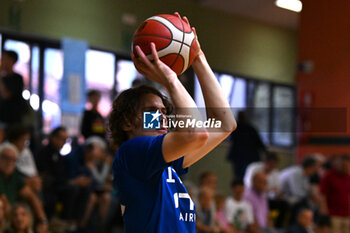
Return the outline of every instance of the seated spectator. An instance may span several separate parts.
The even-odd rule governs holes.
[[[286,214],[289,208],[288,204],[282,197],[280,188],[279,177],[279,172],[277,168],[279,160],[276,154],[271,152],[267,153],[263,161],[251,163],[247,168],[245,173],[244,182],[250,189],[252,181],[252,178],[256,172],[263,172],[267,175],[268,187],[267,193],[268,197],[269,209],[272,211],[276,211],[277,215],[275,219],[275,227],[282,228],[284,223]]]
[[[89,90],[87,94],[87,109],[85,109],[83,114],[81,126],[81,133],[84,137],[86,139],[92,136],[98,136],[104,139],[105,139],[106,133],[105,121],[102,115],[99,113],[98,108],[99,103],[101,98],[101,92],[97,90]]]
[[[317,164],[316,160],[312,157],[306,157],[303,161],[301,165],[297,165],[284,169],[280,174],[280,178],[281,190],[284,197],[292,204],[293,204],[308,196],[310,189],[310,182],[309,180],[310,176],[314,174],[317,170]]]
[[[246,200],[251,205],[253,209],[254,217],[256,223],[261,231],[267,231],[268,227],[268,223],[269,211],[268,202],[266,194],[267,186],[267,178],[265,173],[261,172],[257,172],[253,177],[253,181],[252,186],[251,188],[247,188],[244,193],[244,200]]]
[[[110,174],[111,169],[112,157],[108,155],[106,150],[107,146],[105,142],[101,138],[97,137],[91,137],[85,142],[84,155],[84,165],[89,171],[91,175],[92,181],[92,186],[93,192],[90,196],[83,219],[81,225],[85,226],[95,206],[97,206],[99,210],[101,222],[104,223],[106,219],[109,208],[111,197],[112,184],[107,182],[108,177]]]
[[[60,126],[53,130],[50,135],[48,144],[40,150],[37,156],[37,166],[40,174],[43,180],[43,196],[45,209],[50,219],[55,215],[56,205],[59,201],[63,204],[62,218],[68,222],[71,231],[76,230],[82,217],[91,191],[90,183],[91,185],[91,178],[84,175],[78,174],[75,178],[71,179],[70,178],[65,157],[60,154],[60,150],[66,142],[69,134],[65,128]]]
[[[231,187],[232,197],[228,197],[225,204],[225,215],[230,223],[238,233],[247,231],[252,232],[256,232],[256,228],[254,224],[254,218],[252,206],[247,201],[243,200],[243,196],[245,188],[244,185],[243,180],[237,179],[232,182]]]
[[[308,209],[312,211],[314,217],[314,221],[317,221],[319,216],[321,215],[320,210],[321,212],[321,201],[320,194],[317,188],[313,187],[311,187],[310,191],[308,196],[295,203],[291,209],[290,214],[290,225],[294,225],[297,221],[297,216],[301,208],[302,209]]]
[[[3,233],[4,232],[5,224],[5,208],[4,203],[0,197],[0,233]]]
[[[221,194],[217,194],[216,196],[215,194],[215,201],[216,209],[215,218],[218,225],[220,229],[220,232],[225,233],[234,233],[235,231],[226,217],[225,212],[225,208],[226,198],[225,196]]]
[[[326,161],[326,160],[323,154],[317,153],[315,153],[309,156],[313,157],[316,161],[316,167],[318,168],[315,173],[310,176],[310,184],[313,185],[318,186],[321,178],[322,178],[325,173],[325,170],[324,165]]]
[[[335,168],[330,171],[321,179],[320,186],[320,191],[322,195],[322,209],[324,214],[328,214],[331,216],[333,233],[350,233],[350,155],[341,155],[337,160]]]
[[[317,221],[316,222],[315,233],[331,233],[331,220],[329,216],[323,215],[321,216],[319,216]]]
[[[307,209],[301,209],[298,214],[297,221],[297,223],[292,226],[288,229],[287,233],[313,233],[312,226],[313,228],[313,213],[311,210]]]
[[[244,178],[244,183],[246,187],[251,188],[252,186],[252,177],[258,172],[263,172],[267,175],[268,183],[268,191],[271,196],[275,196],[279,194],[280,189],[279,180],[279,173],[277,168],[279,160],[276,154],[274,153],[268,153],[263,160],[263,161],[254,162],[249,165],[246,170],[246,172]]]
[[[10,219],[10,225],[9,230],[6,231],[6,233],[33,233],[33,220],[32,215],[29,208],[26,205],[22,204],[16,204],[13,208],[11,212]],[[44,232],[46,232],[39,228],[37,231],[39,233]]]
[[[7,210],[11,209],[8,207],[15,204],[20,198],[26,200],[30,204],[34,211],[36,215],[39,222],[39,227],[43,228],[47,227],[47,222],[46,215],[40,200],[24,182],[22,178],[19,174],[17,170],[15,170],[15,166],[17,155],[17,149],[12,145],[8,143],[4,143],[0,145],[0,194],[1,198]]]
[[[16,167],[19,172],[24,176],[26,182],[29,186],[34,192],[40,192],[42,185],[42,181],[38,174],[38,173],[34,158],[32,153],[28,146],[28,143],[30,139],[30,134],[28,129],[20,125],[17,125],[10,128],[7,135],[8,141],[14,145],[18,151],[19,155],[16,161]]]
[[[214,197],[214,193],[211,189],[205,188],[200,191],[198,198],[198,202],[199,201],[196,207],[196,225],[197,233],[202,233],[219,232],[219,228],[215,221],[215,212]]]
[[[199,178],[200,184],[200,189],[207,188],[211,190],[215,193],[217,186],[217,175],[213,172],[209,171],[205,171],[201,173]]]

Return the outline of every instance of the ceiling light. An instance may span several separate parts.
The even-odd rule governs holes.
[[[300,12],[302,9],[302,2],[299,0],[276,0],[275,3],[277,6],[285,9],[297,12]]]

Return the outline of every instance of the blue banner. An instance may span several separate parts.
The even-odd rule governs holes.
[[[62,113],[66,113],[81,114],[84,108],[85,104],[85,94],[86,90],[85,73],[85,53],[88,48],[88,44],[86,42],[67,38],[62,39],[62,47],[64,55],[64,70],[63,77],[61,81],[60,89],[61,105]]]

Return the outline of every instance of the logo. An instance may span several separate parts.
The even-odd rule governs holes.
[[[157,112],[143,112],[143,128],[146,129],[160,129],[161,127],[161,114],[159,110],[155,111]]]

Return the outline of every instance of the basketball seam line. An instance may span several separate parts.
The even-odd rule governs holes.
[[[173,67],[176,64],[176,60],[177,61],[179,57],[184,43],[183,44],[185,36],[184,27],[182,19],[180,19],[180,23],[181,21],[183,35],[182,42],[179,43],[181,43],[180,48],[178,52],[177,56],[174,61],[172,65],[169,67]],[[181,72],[182,74],[182,70],[185,68],[184,65],[186,64],[183,64],[183,68],[182,67]],[[173,23],[169,20],[167,20],[171,23]],[[182,62],[185,63],[185,60]],[[174,26],[176,27],[175,24]]]
[[[145,36],[156,37],[170,40],[175,41],[179,43],[183,43],[182,44],[187,46],[190,47],[191,47],[191,46],[176,39],[173,39],[163,36],[148,34],[140,34],[142,35],[138,35],[134,36],[134,38],[141,37],[141,36]]]

